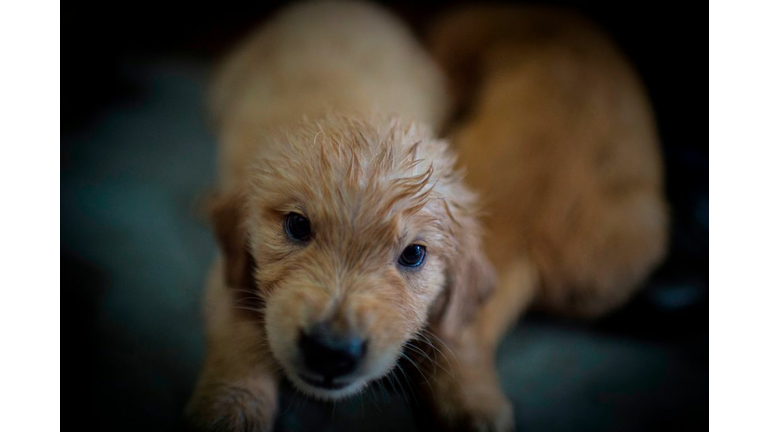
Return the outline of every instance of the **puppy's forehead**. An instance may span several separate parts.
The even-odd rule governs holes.
[[[383,126],[357,121],[333,119],[303,126],[274,140],[254,166],[253,182],[262,205],[279,212],[303,211],[316,220],[344,224],[362,229],[393,229],[405,219],[411,218],[422,210],[436,194],[435,187],[441,175],[450,169],[450,164],[444,161],[443,151],[423,130],[394,121]]]

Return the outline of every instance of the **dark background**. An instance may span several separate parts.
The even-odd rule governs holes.
[[[211,66],[235,40],[267,17],[281,2],[162,3],[140,0],[126,3],[72,4],[63,14],[61,209],[61,267],[65,382],[61,398],[75,409],[66,410],[81,430],[179,430],[179,413],[190,393],[203,353],[199,297],[216,245],[195,204],[214,183],[215,141],[204,120],[203,99]],[[652,98],[662,139],[673,222],[671,254],[654,275],[645,290],[626,307],[594,323],[575,322],[541,316],[528,316],[501,346],[498,359],[504,390],[515,402],[521,431],[592,430],[700,430],[707,426],[708,408],[708,27],[704,3],[697,10],[675,3],[604,4],[600,2],[574,1],[546,3],[575,7],[607,29],[636,66]],[[287,386],[277,430],[414,430],[415,402],[375,392],[336,406],[335,412],[323,404],[295,397]],[[386,3],[421,33],[432,16],[458,2]]]

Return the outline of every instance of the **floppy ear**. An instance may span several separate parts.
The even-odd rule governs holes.
[[[455,230],[456,236],[456,250],[449,262],[447,269],[447,281],[442,302],[439,306],[441,310],[436,317],[437,322],[434,323],[442,334],[448,336],[457,336],[461,330],[471,323],[480,308],[494,291],[496,282],[495,271],[483,251],[479,227],[474,217],[459,218],[460,224]]]
[[[249,239],[244,223],[244,201],[242,193],[238,191],[219,196],[212,204],[210,214],[214,227],[216,237],[224,258],[224,273],[227,286],[246,290],[255,288],[254,272],[255,268],[255,262],[249,250]]]

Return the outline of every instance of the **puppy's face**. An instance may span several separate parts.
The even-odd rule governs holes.
[[[337,398],[356,393],[368,382],[386,375],[394,366],[405,343],[434,318],[460,324],[468,300],[474,302],[491,285],[490,270],[479,250],[474,220],[470,213],[472,198],[455,174],[444,143],[435,141],[413,128],[404,128],[395,122],[379,127],[366,123],[332,119],[294,131],[264,147],[258,156],[246,185],[239,195],[240,211],[235,223],[244,230],[244,244],[231,246],[232,241],[223,240],[228,270],[246,279],[230,285],[249,285],[263,298],[265,327],[270,351],[296,387],[321,398]],[[235,263],[256,263],[244,272]],[[238,248],[244,248],[245,258],[236,258]]]

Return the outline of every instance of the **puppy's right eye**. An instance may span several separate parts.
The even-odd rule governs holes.
[[[417,244],[411,244],[404,250],[398,259],[398,262],[401,266],[413,268],[421,266],[423,264],[426,253],[426,249],[424,246]]]
[[[308,242],[311,238],[312,233],[310,221],[305,217],[296,213],[291,213],[286,216],[284,224],[284,228],[287,235],[292,239],[301,242]]]

